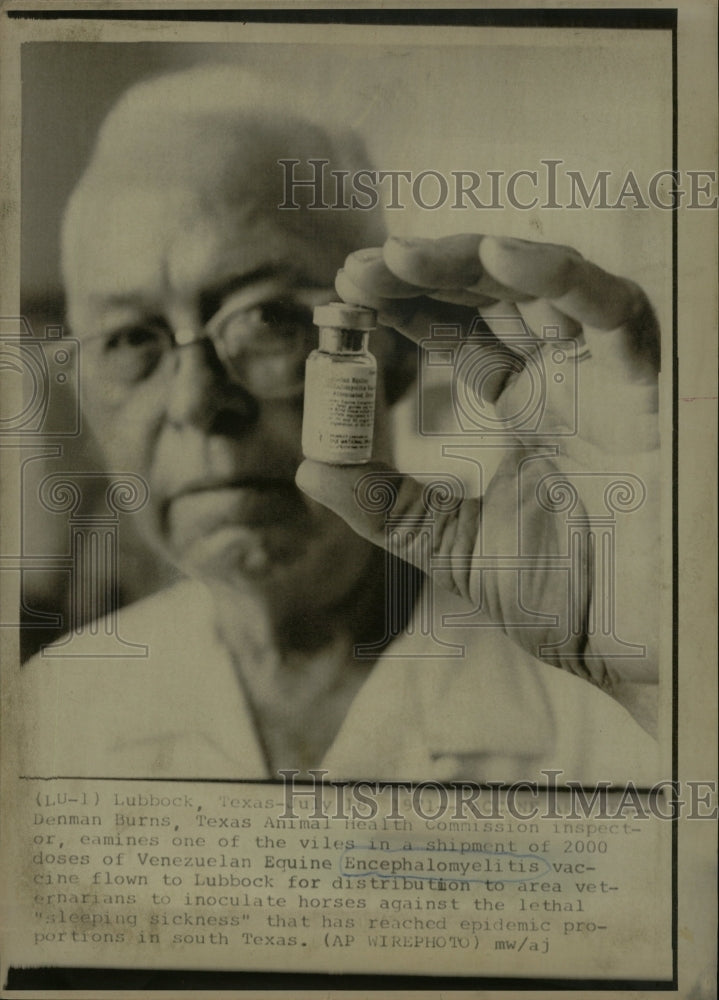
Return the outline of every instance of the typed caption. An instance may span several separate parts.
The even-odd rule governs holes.
[[[492,819],[480,819],[467,811],[442,809],[438,789],[426,788],[422,797],[392,787],[378,790],[385,807],[364,820],[356,808],[341,816],[332,811],[337,789],[326,788],[322,818],[316,818],[318,794],[296,794],[289,804],[283,786],[53,779],[20,781],[24,809],[18,812],[17,871],[20,875],[11,947],[13,964],[276,970],[278,961],[290,971],[406,973],[408,960],[417,975],[652,978],[671,975],[671,825],[650,811],[598,819],[561,817],[562,790],[555,790],[553,818],[518,819],[518,803],[530,815],[532,803],[516,794],[513,812],[502,808],[504,792],[496,789]]]

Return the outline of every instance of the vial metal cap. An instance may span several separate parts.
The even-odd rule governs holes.
[[[357,305],[353,305],[342,302],[335,302],[314,307],[313,319],[315,324],[322,327],[334,327],[346,329],[369,331],[375,329],[377,324],[377,314],[375,310]]]

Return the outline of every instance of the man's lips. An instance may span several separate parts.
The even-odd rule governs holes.
[[[168,502],[173,502],[177,499],[186,496],[210,491],[243,489],[265,491],[298,492],[293,479],[278,477],[270,477],[259,475],[245,475],[234,477],[200,477],[182,484],[172,492]]]
[[[216,528],[233,526],[261,527],[296,517],[306,509],[301,494],[292,480],[269,477],[246,476],[238,479],[207,479],[188,482],[170,496],[163,505],[163,518],[173,531],[179,530],[183,536],[195,536]]]

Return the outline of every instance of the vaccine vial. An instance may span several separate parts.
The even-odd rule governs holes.
[[[369,331],[375,328],[377,322],[375,310],[338,302],[314,307],[314,322],[319,328],[319,347],[309,355],[306,363],[302,449],[306,458],[330,464],[360,464],[371,460],[373,435],[377,371],[376,359],[368,350]]]

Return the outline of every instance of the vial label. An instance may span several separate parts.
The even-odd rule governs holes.
[[[376,385],[376,368],[367,366],[309,358],[306,370],[302,447],[305,457],[330,464],[355,464],[365,462],[371,459]]]

